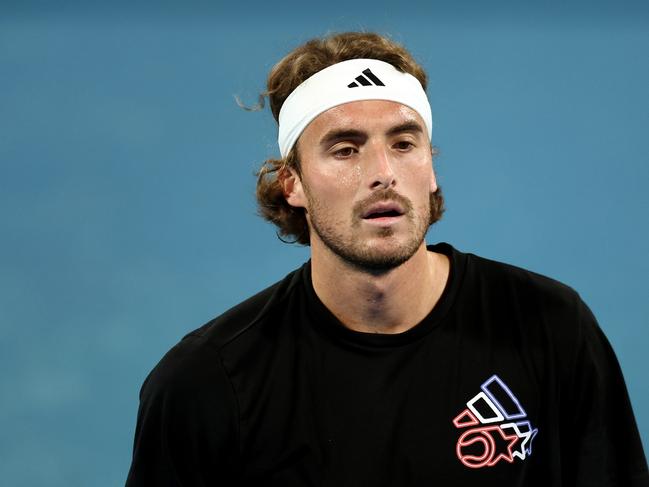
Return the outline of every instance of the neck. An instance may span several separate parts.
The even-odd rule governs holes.
[[[354,331],[381,333],[400,333],[409,329],[421,321],[432,309],[440,298],[449,274],[449,261],[445,255],[427,251],[424,242],[411,258],[398,267],[380,273],[358,268],[344,261],[324,246],[316,245],[312,243],[312,281],[315,292],[324,305],[346,326]]]

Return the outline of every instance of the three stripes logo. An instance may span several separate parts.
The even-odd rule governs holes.
[[[524,409],[515,395],[497,375],[493,375],[481,385],[481,391],[466,403],[467,407],[452,420],[455,427],[463,431],[457,441],[456,450],[457,457],[466,467],[473,468],[491,467],[501,462],[513,463],[516,458],[522,461],[532,454],[532,442],[538,432],[531,424]]]
[[[355,78],[355,81],[347,85],[349,89],[361,86],[385,86],[383,82],[368,68],[363,70],[361,74]]]

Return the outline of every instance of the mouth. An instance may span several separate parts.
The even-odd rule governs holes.
[[[376,221],[393,219],[404,215],[404,211],[400,205],[394,202],[381,202],[370,206],[362,215],[363,220],[372,220]]]
[[[396,211],[392,210],[391,211],[383,212],[376,212],[372,213],[365,217],[363,218],[365,219],[372,220],[381,218],[392,217],[397,217],[402,215],[402,214]]]

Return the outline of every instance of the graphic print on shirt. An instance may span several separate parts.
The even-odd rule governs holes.
[[[521,462],[532,454],[532,442],[538,431],[527,419],[527,414],[514,394],[496,374],[481,385],[481,391],[466,403],[467,407],[453,419],[453,424],[460,430],[467,428],[458,438],[456,452],[458,459],[469,468],[491,467],[501,461],[513,463],[517,457]]]

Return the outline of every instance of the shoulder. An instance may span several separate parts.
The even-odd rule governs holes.
[[[551,277],[517,266],[472,254],[453,250],[453,262],[461,262],[456,267],[459,273],[458,296],[456,300],[464,316],[471,312],[472,319],[482,322],[497,324],[494,328],[500,337],[508,336],[513,340],[523,341],[535,347],[551,346],[553,350],[573,354],[581,345],[586,335],[598,332],[598,326],[591,312],[575,289]]]
[[[225,346],[255,327],[277,308],[281,306],[291,294],[293,290],[303,277],[303,267],[289,273],[281,280],[250,297],[211,320],[199,328],[187,334],[182,340],[194,340],[216,350],[220,350]]]
[[[207,385],[229,387],[229,379],[221,361],[222,348],[250,330],[275,308],[285,300],[301,276],[301,268],[289,273],[286,277],[238,304],[186,335],[164,355],[147,377],[142,387],[141,396],[155,394],[161,390],[170,393],[202,388]]]
[[[489,294],[517,300],[522,303],[537,304],[547,311],[555,309],[566,311],[570,310],[576,313],[585,305],[577,291],[568,285],[555,279],[525,268],[467,253],[466,258],[467,262],[466,269],[468,280],[473,282],[477,286],[488,288]]]
[[[301,268],[289,273],[286,277],[245,300],[186,335],[172,348],[167,352],[146,379],[142,390],[164,384],[164,388],[186,387],[197,387],[215,383],[216,376],[221,376],[220,382],[228,381],[221,363],[221,352],[224,347],[253,328],[286,299],[301,276]],[[210,375],[210,381],[206,381],[206,375]]]

